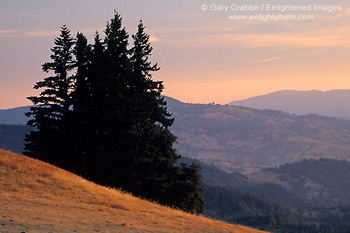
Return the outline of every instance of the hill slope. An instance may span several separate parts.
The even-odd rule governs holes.
[[[139,199],[119,191],[100,186],[83,179],[73,174],[46,163],[0,149],[0,201],[1,205],[0,228],[1,232],[88,232],[248,232],[262,232],[240,226],[232,225],[188,214]]]
[[[272,93],[265,95],[253,97],[248,99],[230,102],[230,105],[242,106],[260,109],[267,109],[278,110],[295,114],[307,114],[311,113],[328,116],[342,117],[350,120],[350,105],[348,100],[350,99],[350,90],[333,90],[324,92],[315,90],[309,91],[298,91],[286,90]]]
[[[260,172],[247,175],[247,176],[251,182],[264,183],[273,183],[278,184],[301,196],[306,200],[312,200],[317,202],[324,206],[350,205],[350,162],[343,160],[322,159],[317,160],[313,159],[305,159],[299,162],[283,165],[277,168],[270,168]]]
[[[29,119],[29,118],[25,116],[25,113],[30,111],[30,106],[23,106],[25,107],[21,107],[3,110],[0,109],[0,123],[3,124],[18,124],[25,125]]]
[[[350,159],[350,121],[329,117],[323,117],[315,115],[297,116],[278,111],[268,110],[260,110],[243,107],[216,105],[194,104],[186,104],[167,98],[169,109],[175,118],[175,122],[171,129],[178,138],[177,150],[184,156],[197,159],[224,167],[229,170],[244,173],[250,173],[262,169],[296,161],[306,158],[321,158]]]
[[[7,150],[9,150],[16,153],[22,153],[24,148],[24,142],[25,144],[24,138],[26,133],[30,132],[30,127],[25,125],[9,125],[1,124],[0,122],[0,148]]]

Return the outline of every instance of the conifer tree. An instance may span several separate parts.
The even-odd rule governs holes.
[[[82,115],[81,116],[85,116],[88,111],[89,106],[88,105],[91,97],[90,92],[90,88],[88,80],[91,63],[91,58],[92,54],[91,47],[88,43],[87,38],[82,33],[78,33],[76,37],[76,41],[74,50],[74,54],[76,58],[75,66],[77,70],[76,69],[75,82],[75,86],[73,96],[73,101],[74,111]]]
[[[38,96],[27,97],[36,105],[25,115],[35,117],[28,121],[28,125],[36,129],[26,135],[25,154],[50,162],[58,164],[69,164],[70,155],[67,151],[70,140],[69,136],[71,112],[70,108],[72,104],[71,95],[73,84],[73,79],[69,72],[74,68],[72,52],[72,47],[74,44],[74,40],[71,36],[70,31],[65,25],[61,27],[61,35],[55,39],[55,45],[52,49],[52,54],[50,57],[53,62],[48,62],[42,65],[43,72],[53,72],[53,76],[49,76],[42,81],[37,82],[33,89],[44,89]]]
[[[149,59],[153,50],[149,42],[149,35],[145,33],[145,29],[141,20],[138,26],[138,30],[136,34],[132,36],[134,45],[131,51],[132,75],[129,80],[129,84],[128,95],[132,98],[128,98],[129,106],[128,115],[130,129],[133,133],[131,144],[134,145],[131,149],[133,162],[129,172],[132,176],[129,182],[130,190],[139,195],[144,195],[150,198],[160,201],[162,196],[164,196],[171,183],[170,177],[167,173],[172,169],[179,156],[172,147],[172,144],[176,139],[167,128],[171,126],[173,121],[171,114],[167,112],[166,104],[161,94],[163,89],[163,85],[161,81],[153,81],[151,72],[155,72],[159,70],[156,64],[152,65]]]
[[[194,164],[187,166],[183,164],[179,167],[175,165],[177,161],[181,156],[177,154],[173,147],[176,137],[167,129],[172,125],[174,120],[171,115],[167,110],[165,101],[161,94],[164,87],[161,81],[153,81],[151,72],[155,72],[159,70],[156,64],[152,65],[149,59],[153,49],[150,44],[149,39],[149,35],[145,33],[145,28],[142,21],[139,22],[137,34],[133,35],[134,45],[131,50],[132,54],[131,59],[133,70],[133,74],[130,79],[129,92],[132,97],[129,106],[131,107],[129,111],[130,115],[132,129],[135,133],[135,141],[131,144],[135,145],[133,151],[133,165],[130,171],[134,178],[128,182],[133,185],[129,189],[135,194],[142,195],[167,205],[171,205],[195,213],[202,213],[204,210],[203,190],[201,189],[200,172],[199,174],[200,167]]]
[[[89,110],[87,115],[89,123],[88,130],[89,128],[89,133],[84,136],[91,137],[91,142],[89,148],[87,151],[88,154],[97,155],[101,155],[105,154],[104,150],[105,146],[103,137],[104,133],[107,133],[107,129],[103,126],[106,124],[106,116],[105,114],[108,108],[109,85],[107,70],[108,65],[107,62],[108,61],[104,46],[98,33],[96,32],[94,40],[94,44],[92,46],[91,60],[91,64],[89,74],[87,80],[87,85],[90,89]]]
[[[88,152],[88,148],[92,142],[90,135],[91,114],[90,110],[91,108],[90,104],[92,99],[91,92],[91,87],[89,79],[91,68],[92,47],[89,45],[86,37],[81,33],[77,33],[75,45],[73,52],[76,59],[75,63],[76,73],[74,77],[75,81],[74,90],[72,94],[73,114],[72,124],[73,146],[71,152],[73,156],[72,162],[75,162],[75,171],[83,171],[85,166],[90,163],[87,152]]]
[[[96,111],[94,114],[93,119],[98,122],[95,129],[96,134],[95,137],[98,148],[95,155],[95,161],[97,168],[97,172],[95,176],[99,177],[101,183],[115,186],[122,187],[126,177],[124,176],[125,172],[132,162],[130,155],[129,149],[132,145],[127,140],[129,132],[127,120],[127,98],[126,94],[128,86],[128,82],[131,72],[128,45],[128,35],[126,31],[122,26],[122,19],[120,15],[115,12],[115,16],[107,23],[105,31],[105,38],[101,48],[99,38],[95,38],[94,56],[100,56],[104,62],[103,64],[93,64],[93,71],[94,73],[92,81],[96,86],[91,86],[98,89],[91,90],[95,97],[91,101]],[[95,59],[94,62],[100,62]]]
[[[116,12],[114,18],[107,24],[105,32],[106,36],[104,41],[106,58],[106,73],[105,100],[106,106],[105,113],[105,130],[104,134],[109,136],[107,136],[106,140],[109,144],[105,146],[105,151],[107,154],[124,152],[126,151],[119,151],[126,146],[123,142],[127,128],[126,119],[125,115],[127,111],[127,100],[126,92],[131,71],[130,62],[128,57],[129,53],[128,46],[128,39],[129,37],[126,31],[122,26],[122,17],[118,14]]]
[[[149,59],[152,54],[153,49],[149,41],[149,35],[145,33],[145,28],[142,21],[139,22],[137,33],[131,37],[134,39],[134,45],[131,50],[132,54],[131,59],[133,70],[133,75],[130,80],[130,86],[132,94],[136,103],[143,102],[142,104],[138,104],[134,105],[140,109],[134,109],[133,114],[135,115],[139,114],[148,119],[153,123],[159,123],[163,127],[170,127],[173,123],[174,119],[170,118],[171,114],[167,112],[166,103],[161,95],[164,88],[162,81],[156,81],[152,80],[152,73],[161,70],[156,64],[152,65]]]
[[[96,160],[96,157],[106,154],[105,149],[104,135],[107,131],[106,127],[104,126],[106,122],[106,116],[105,114],[108,108],[108,81],[107,68],[108,66],[107,61],[107,57],[105,53],[105,49],[100,37],[100,35],[96,32],[94,40],[94,44],[92,45],[91,60],[91,64],[86,84],[89,88],[90,99],[88,104],[89,108],[86,118],[89,123],[87,127],[87,133],[83,136],[88,137],[89,144],[86,147],[86,152],[89,157],[94,161]]]
[[[193,163],[189,165],[182,163],[181,166],[174,169],[173,184],[167,193],[166,198],[169,198],[169,202],[173,203],[178,208],[193,213],[198,214],[204,212],[205,208],[205,204],[204,202],[202,184],[200,171],[201,167],[197,164]]]

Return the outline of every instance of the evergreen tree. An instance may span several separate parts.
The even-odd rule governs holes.
[[[175,170],[176,171],[175,176],[172,187],[168,191],[167,197],[175,204],[173,205],[180,209],[185,210],[192,213],[203,213],[205,209],[205,205],[203,195],[203,193],[200,170],[202,168],[197,164],[193,163],[189,165],[182,163],[180,167]]]
[[[96,94],[92,100],[95,112],[93,118],[97,122],[95,130],[96,134],[95,138],[98,148],[95,155],[95,161],[97,168],[96,176],[100,179],[102,183],[119,187],[123,187],[127,177],[125,175],[132,162],[129,150],[132,145],[128,140],[129,131],[127,115],[127,95],[128,81],[131,74],[131,69],[128,46],[128,35],[126,31],[122,26],[122,19],[120,15],[116,13],[114,17],[107,23],[105,31],[105,38],[101,48],[99,38],[95,38],[94,56],[100,56],[105,63],[101,64],[95,59],[94,61],[99,63],[93,65],[93,70],[94,74],[92,79],[93,87],[92,93]]]
[[[180,157],[173,147],[176,137],[167,129],[172,125],[174,120],[171,115],[167,110],[165,101],[161,94],[164,87],[161,81],[153,81],[151,72],[155,72],[159,70],[156,63],[153,66],[149,60],[153,49],[149,42],[149,35],[145,33],[145,29],[142,21],[139,22],[137,34],[133,35],[134,45],[131,50],[132,54],[131,59],[133,71],[129,87],[129,95],[133,97],[128,99],[130,103],[129,117],[131,125],[130,129],[134,131],[133,152],[133,165],[130,170],[133,177],[129,182],[131,185],[130,190],[135,194],[142,195],[155,200],[164,204],[171,205],[195,213],[200,213],[204,211],[204,204],[199,173],[200,167],[194,164],[188,167],[183,163],[180,168],[175,166],[176,162]]]
[[[91,47],[88,43],[87,39],[82,33],[78,33],[76,39],[75,47],[74,52],[76,59],[75,65],[77,69],[75,77],[75,86],[74,90],[73,99],[74,112],[81,114],[80,117],[85,116],[88,111],[90,99],[91,99],[90,88],[88,80],[89,72],[91,64],[91,58],[92,54]]]
[[[130,155],[133,160],[128,172],[130,174],[126,188],[138,195],[142,195],[157,201],[162,201],[162,197],[165,195],[171,184],[169,173],[179,157],[172,147],[175,137],[166,129],[174,123],[165,107],[166,104],[161,96],[163,88],[162,82],[158,81],[153,81],[151,73],[159,70],[156,63],[153,66],[149,60],[152,52],[152,48],[149,42],[149,35],[145,34],[143,24],[140,22],[137,33],[133,35],[134,45],[131,51],[131,55],[132,75],[130,76],[127,95],[128,106],[127,115],[129,130],[129,143],[133,146],[129,149]]]
[[[105,169],[108,164],[106,161],[107,154],[106,151],[106,137],[112,132],[107,128],[106,117],[106,112],[108,112],[109,101],[108,96],[109,91],[107,69],[108,65],[104,46],[98,33],[96,32],[93,45],[89,45],[86,38],[83,34],[78,33],[74,53],[76,57],[76,73],[75,78],[76,82],[73,101],[74,124],[75,130],[75,156],[77,160],[81,160],[76,165],[80,165],[77,171],[89,178],[103,184],[108,184]]]
[[[126,89],[127,91],[128,82],[131,72],[130,61],[128,57],[129,53],[128,46],[128,39],[129,37],[126,31],[122,26],[122,19],[120,15],[116,13],[114,18],[107,24],[105,32],[106,36],[104,42],[105,46],[106,62],[107,68],[106,66],[105,100],[105,123],[104,135],[107,135],[106,141],[108,144],[104,146],[106,154],[117,153],[119,154],[126,151],[120,151],[126,146],[124,142],[127,126],[126,122],[127,102]]]
[[[97,164],[96,166],[97,161],[100,161],[102,156],[106,155],[105,151],[106,145],[104,138],[107,132],[107,128],[105,126],[106,120],[106,116],[105,114],[108,108],[108,87],[107,64],[107,58],[104,46],[98,33],[96,32],[92,48],[91,59],[91,65],[86,82],[89,89],[90,98],[88,102],[89,109],[85,116],[85,120],[89,123],[86,126],[86,132],[83,137],[86,137],[85,142],[89,142],[85,145],[85,158],[89,161],[85,166],[86,170],[86,174],[91,174],[96,178]]]
[[[132,37],[134,41],[134,46],[131,50],[132,54],[131,60],[133,68],[133,75],[130,81],[131,93],[134,97],[135,107],[132,112],[137,121],[146,118],[153,124],[157,122],[163,127],[170,127],[173,123],[174,119],[170,118],[171,114],[167,112],[166,103],[161,95],[161,93],[164,88],[162,81],[153,81],[151,72],[155,72],[161,70],[156,64],[152,65],[149,59],[152,54],[153,49],[149,41],[149,35],[145,33],[145,28],[142,22],[140,20],[137,33]]]
[[[76,68],[74,92],[72,93],[73,113],[72,125],[73,145],[71,153],[74,155],[72,160],[75,164],[74,167],[76,171],[83,171],[85,166],[90,163],[87,152],[92,142],[90,125],[92,120],[90,116],[91,102],[92,98],[91,93],[91,85],[89,79],[91,68],[92,47],[89,45],[86,37],[81,33],[77,33],[75,45],[73,52],[76,58],[75,67]]]
[[[65,25],[61,27],[61,35],[55,39],[55,45],[52,49],[51,62],[44,63],[42,67],[44,72],[52,71],[55,75],[46,78],[42,81],[37,82],[33,89],[45,89],[37,96],[27,97],[36,105],[25,115],[34,117],[34,119],[28,121],[28,125],[35,129],[26,135],[25,154],[46,161],[58,164],[69,164],[70,157],[68,151],[68,145],[71,141],[69,136],[71,112],[70,108],[72,104],[71,97],[71,93],[73,85],[73,79],[69,72],[74,68],[72,52],[72,47],[74,44],[74,40],[71,36],[70,31]]]
[[[107,68],[108,66],[107,62],[107,58],[104,46],[98,33],[96,32],[92,48],[91,59],[91,64],[90,69],[88,73],[88,77],[86,81],[89,88],[89,94],[90,94],[88,103],[89,109],[86,115],[89,124],[87,128],[89,132],[84,136],[90,138],[90,142],[88,147],[86,149],[87,153],[93,155],[103,155],[105,146],[103,135],[108,132],[105,126],[106,121],[106,117],[105,113],[108,108],[108,100],[109,92]]]

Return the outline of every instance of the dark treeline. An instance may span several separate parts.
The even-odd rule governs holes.
[[[167,110],[166,103],[161,95],[163,88],[162,82],[152,80],[152,73],[159,70],[157,64],[152,64],[149,59],[152,49],[142,21],[139,22],[137,33],[132,36],[133,46],[129,49],[129,37],[122,25],[122,18],[118,13],[107,23],[103,40],[97,32],[93,44],[89,44],[86,37],[82,33],[78,33],[76,39],[72,37],[69,29],[64,25],[61,29],[61,35],[55,39],[55,45],[52,49],[51,61],[43,64],[42,70],[52,75],[37,83],[33,88],[43,90],[38,96],[27,97],[36,105],[26,115],[34,118],[27,123],[35,129],[26,135],[25,154],[57,165],[63,168],[80,174],[87,178],[104,185],[121,188],[134,194],[194,213],[204,212],[199,166],[195,164],[188,165],[184,164],[176,165],[176,161],[180,158],[173,147],[176,137],[168,130],[174,120]]]
[[[221,187],[215,187],[204,185],[204,195],[206,203],[206,209],[205,214],[212,217],[224,220],[231,223],[239,224],[257,228],[271,232],[302,233],[326,233],[338,232],[339,229],[344,229],[338,222],[343,223],[342,219],[337,222],[331,221],[326,222],[320,218],[311,217],[305,212],[300,211],[286,205],[266,199],[265,197],[248,193],[244,193],[237,191],[230,191]],[[328,217],[334,217],[327,209]]]
[[[215,187],[204,185],[204,194],[206,205],[206,209],[205,214],[211,217],[221,219],[231,223],[240,224],[265,230],[270,232],[297,233],[341,233],[350,232],[350,206],[344,206],[328,208],[317,208],[307,211],[301,211],[280,203],[269,200],[264,197],[248,193],[244,193],[237,191],[230,191],[221,187]]]

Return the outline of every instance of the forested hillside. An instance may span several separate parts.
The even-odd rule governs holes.
[[[318,202],[307,200],[302,196],[293,192],[287,188],[275,183],[264,183],[260,184],[248,180],[248,177],[239,173],[229,173],[219,168],[212,165],[208,165],[197,160],[193,160],[188,158],[184,158],[180,161],[184,161],[187,163],[195,162],[201,165],[202,180],[206,187],[220,187],[226,190],[234,192],[249,193],[253,195],[259,196],[263,196],[268,199],[286,205],[299,209],[304,210],[312,208],[315,206],[318,206]],[[206,202],[209,200],[205,200]]]
[[[283,165],[276,168],[270,168],[261,172],[248,175],[249,181],[262,183],[273,183],[278,184],[307,199],[316,201],[322,205],[325,206],[350,205],[350,162],[343,160],[335,160],[322,158],[318,160],[312,159],[305,159],[299,162]]]
[[[326,159],[318,160],[305,160],[299,163],[285,165],[278,168],[271,168],[266,171],[246,176],[236,173],[230,174],[217,167],[201,164],[204,184],[204,195],[207,215],[227,221],[255,227],[274,232],[350,232],[350,226],[348,222],[350,218],[350,208],[348,204],[348,199],[342,199],[342,197],[349,196],[348,180],[349,162]],[[318,196],[318,198],[310,198],[309,193],[312,188],[309,183],[310,177],[319,182],[318,185],[323,184],[325,189],[329,191],[329,195]],[[269,175],[265,176],[265,172],[270,174],[273,170],[285,182],[283,178],[288,175],[300,180],[295,183],[299,185],[303,184],[306,186],[297,186],[293,187],[293,182],[289,185],[284,185],[280,182],[275,182],[276,178]],[[330,207],[329,200],[333,200],[338,198],[337,206]],[[261,178],[264,182],[254,183]],[[255,180],[250,176],[257,177]]]

